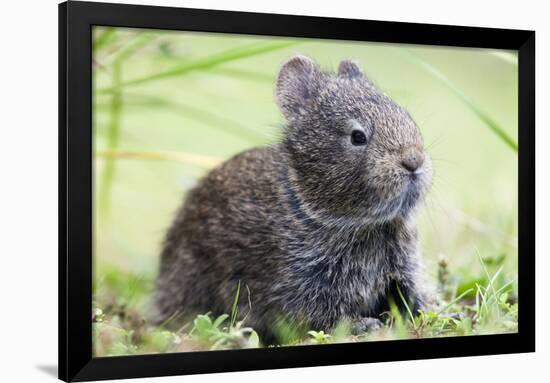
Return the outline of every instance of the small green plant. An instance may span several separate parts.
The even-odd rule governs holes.
[[[502,265],[492,276],[488,270],[487,265],[500,265],[502,261],[501,257],[493,258],[487,263],[479,254],[477,254],[485,277],[476,279],[484,282],[475,282],[475,288],[468,288],[449,300],[443,293],[443,300],[432,310],[420,311],[415,317],[411,311],[409,303],[405,299],[402,293],[398,289],[399,296],[407,312],[404,318],[395,304],[391,305],[391,319],[388,325],[399,338],[417,337],[454,336],[472,335],[506,331],[517,331],[517,304],[508,296],[512,288],[513,281],[503,282],[497,287],[499,279],[502,273]],[[438,278],[439,286],[449,293],[448,286],[448,276],[450,272],[447,263],[440,260]],[[470,304],[470,297],[475,297],[474,303]]]
[[[213,339],[218,338],[223,331],[220,327],[224,321],[228,318],[228,315],[226,314],[221,315],[213,321],[209,313],[198,315],[193,321],[193,327],[190,333],[194,338],[202,342],[207,342]]]
[[[310,330],[312,331],[308,331],[308,333],[316,344],[325,344],[329,343],[329,342],[332,337],[330,334],[328,334],[321,330],[322,331],[316,331]]]
[[[219,316],[213,320],[208,313],[199,315],[193,320],[193,327],[190,333],[192,339],[202,344],[207,345],[211,349],[250,348],[254,348],[259,347],[259,336],[252,328],[244,326],[242,321],[228,326],[222,326],[230,316],[225,314]]]
[[[237,290],[232,307],[231,315],[223,314],[212,320],[210,313],[199,315],[193,320],[193,327],[190,334],[193,339],[203,344],[209,345],[209,349],[247,348],[255,348],[260,346],[258,333],[250,327],[246,327],[244,323],[246,316],[240,321],[238,321],[238,304],[240,296],[241,283],[238,281]],[[228,325],[224,326],[228,318],[230,319]],[[249,297],[249,306],[251,309],[250,299]],[[247,287],[249,295],[250,293]]]

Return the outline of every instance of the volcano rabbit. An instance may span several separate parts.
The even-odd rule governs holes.
[[[431,162],[424,149],[421,134],[410,114],[373,85],[354,61],[341,61],[337,73],[324,72],[309,57],[294,56],[281,67],[276,84],[276,100],[286,120],[281,141],[273,145],[251,149],[236,155],[208,173],[188,194],[165,238],[154,299],[157,323],[182,313],[187,319],[199,313],[229,314],[240,282],[239,314],[247,314],[245,324],[257,330],[264,344],[277,341],[277,323],[289,323],[309,329],[330,331],[341,319],[350,322],[354,332],[359,333],[381,326],[381,314],[388,311],[392,301],[402,310],[406,299],[412,311],[424,307],[428,298],[421,280],[421,266],[415,212],[431,183]]]

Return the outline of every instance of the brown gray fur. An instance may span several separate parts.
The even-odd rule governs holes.
[[[427,298],[421,276],[421,265],[415,213],[431,182],[431,162],[424,150],[421,134],[408,112],[374,86],[353,61],[345,60],[341,62],[337,73],[324,72],[308,57],[294,56],[282,66],[276,84],[277,102],[286,120],[281,141],[271,146],[251,149],[235,156],[211,171],[188,194],[165,238],[155,295],[156,319],[161,322],[177,313],[191,315],[208,312],[216,315],[230,312],[239,280],[241,284],[240,314],[248,312],[248,294],[252,305],[245,324],[255,327],[266,342],[273,342],[274,324],[282,319],[316,330],[330,330],[339,320],[349,320],[359,332],[379,323],[380,315],[389,309],[388,302],[392,300],[403,309],[399,290],[415,310],[426,306]]]

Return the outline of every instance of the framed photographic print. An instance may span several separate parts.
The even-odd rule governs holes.
[[[525,352],[534,352],[534,31],[527,31],[68,1],[59,7],[59,378],[74,381]]]

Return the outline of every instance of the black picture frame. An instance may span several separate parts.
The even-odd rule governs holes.
[[[219,372],[420,359],[531,352],[535,350],[535,47],[535,31],[343,19],[146,6],[69,1],[59,4],[59,378],[66,381],[79,381]],[[91,30],[94,25],[300,37],[347,40],[506,49],[517,51],[519,56],[518,131],[519,141],[519,232],[518,241],[519,329],[517,333],[473,336],[273,348],[92,358],[92,135]]]

